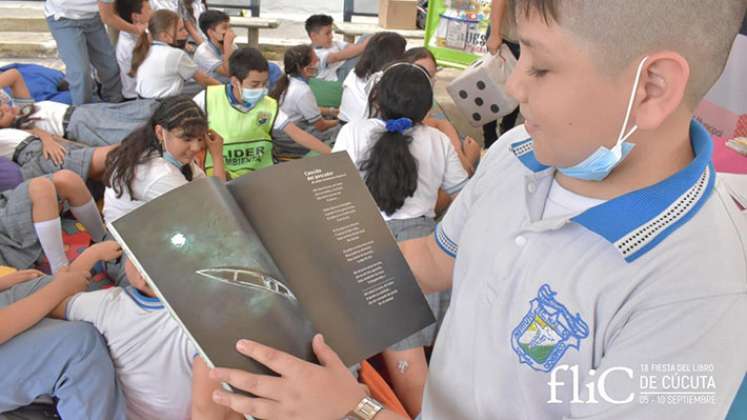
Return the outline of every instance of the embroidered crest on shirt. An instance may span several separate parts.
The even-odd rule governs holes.
[[[271,114],[267,112],[260,112],[258,116],[257,123],[259,126],[264,125],[268,123],[271,117]]]
[[[548,284],[543,284],[539,289],[536,297],[530,301],[530,308],[517,327],[513,330],[511,340],[513,350],[519,357],[520,362],[528,365],[535,370],[549,372],[560,360],[569,348],[579,349],[580,342],[590,334],[588,326],[578,313],[574,317],[564,305],[555,300],[557,293],[553,291]]]

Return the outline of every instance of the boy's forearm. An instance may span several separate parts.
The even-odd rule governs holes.
[[[364,51],[366,44],[361,42],[360,44],[356,44],[350,45],[338,52],[329,54],[327,60],[328,63],[333,63],[349,59],[355,57],[359,55]]]
[[[425,237],[399,242],[399,247],[416,279],[423,292],[427,294],[447,290],[451,288],[454,263],[454,259],[442,251],[436,243],[433,234]]]
[[[140,32],[138,27],[122,19],[114,10],[113,3],[107,3],[99,2],[99,11],[100,17],[103,23],[116,29],[119,31],[128,32],[138,36]]]
[[[331,153],[331,148],[327,145],[306,131],[302,130],[292,123],[289,123],[283,131],[297,143],[309,149],[323,154],[327,154]]]
[[[88,248],[71,263],[70,264],[70,271],[78,271],[89,272],[94,267],[96,263],[102,259],[98,253],[95,248]]]
[[[7,307],[0,310],[0,344],[1,344],[31,327],[46,316],[66,297],[64,289],[58,284],[53,281],[35,293],[20,300]]]

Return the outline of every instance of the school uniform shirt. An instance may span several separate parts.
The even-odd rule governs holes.
[[[716,175],[711,162],[712,142],[707,131],[695,121],[689,130],[695,158],[685,169],[658,183],[570,214],[542,216],[556,171],[536,161],[532,142],[523,125],[505,134],[489,151],[434,233],[438,246],[454,259],[452,300],[435,345],[424,398],[422,419],[549,419],[570,418],[603,419],[723,418],[744,376],[747,360],[744,356],[747,336],[741,333],[747,314],[747,225],[735,215],[734,203],[715,183]]]
[[[195,51],[194,56],[194,60],[200,70],[208,74],[212,77],[224,83],[228,82],[230,78],[218,72],[217,69],[223,64],[224,58],[222,50],[211,42],[206,40],[206,41],[199,45]]]
[[[291,122],[296,123],[304,121],[309,124],[314,124],[322,118],[321,111],[314,95],[311,89],[306,81],[291,76],[288,88],[281,99],[281,104],[280,108],[287,116]]]
[[[331,46],[328,48],[315,47],[315,51],[320,61],[319,64],[319,73],[316,78],[329,81],[337,81],[338,79],[336,71],[346,62],[343,60],[332,63],[328,63],[328,58],[330,54],[339,52],[347,47],[348,43],[338,40],[333,40]]]
[[[32,136],[28,131],[10,128],[0,129],[0,156],[12,160],[16,147],[26,139]]]
[[[131,286],[126,288],[117,287],[91,292],[78,293],[70,300],[66,309],[66,319],[73,321],[84,321],[92,323],[105,338],[126,400],[129,420],[175,419],[189,419],[191,414],[192,361],[199,354],[188,336],[158,298],[147,297]]]
[[[368,84],[368,80],[359,78],[355,73],[355,71],[351,71],[344,80],[343,85],[343,92],[339,112],[339,119],[346,122],[351,122],[368,117],[368,92],[366,88]]]
[[[416,125],[408,135],[412,137],[409,148],[417,163],[417,187],[412,197],[406,198],[403,206],[390,216],[381,211],[382,217],[386,220],[399,220],[410,219],[424,216],[435,217],[435,206],[439,188],[443,188],[448,194],[456,194],[466,184],[468,177],[448,137],[437,129],[422,125]],[[371,149],[386,130],[384,122],[378,119],[364,119],[347,124],[340,130],[332,152],[345,150],[359,169],[368,156]],[[360,171],[361,178],[365,177],[365,172]]]
[[[279,108],[278,109],[275,120],[271,131],[283,131],[290,121],[288,115]],[[233,107],[242,112],[248,112],[233,95],[231,86],[226,84],[226,93]],[[204,89],[194,97],[193,100],[201,110],[206,111],[205,107],[206,99],[206,92]]]
[[[46,0],[44,7],[45,17],[52,17],[56,20],[63,18],[73,20],[80,20],[92,18],[99,14],[98,6],[98,2],[107,3],[113,3],[114,0]]]
[[[105,222],[111,222],[163,194],[189,182],[178,168],[161,157],[154,157],[145,163],[136,167],[135,174],[132,184],[132,196],[125,187],[122,196],[118,197],[113,188],[109,187],[105,188],[103,214]],[[204,177],[205,173],[196,164],[191,163],[193,179]]]
[[[185,51],[168,45],[162,42],[157,41],[152,43],[145,60],[138,69],[136,77],[136,93],[143,98],[162,98],[180,94],[184,85],[184,81],[192,79],[198,70],[197,66]]]
[[[63,137],[64,135],[64,117],[70,106],[66,104],[52,101],[43,101],[34,103],[36,110],[31,117],[36,120],[33,123],[34,127],[41,129],[51,134]]]
[[[120,70],[120,75],[122,86],[122,94],[127,99],[133,99],[137,98],[136,86],[137,82],[136,78],[128,75],[131,68],[133,51],[137,41],[137,37],[128,32],[120,32],[116,47],[116,57]]]

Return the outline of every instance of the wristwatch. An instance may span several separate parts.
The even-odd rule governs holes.
[[[374,419],[379,412],[384,408],[383,405],[374,399],[367,396],[365,396],[358,404],[355,409],[348,413],[345,419],[348,420],[370,420]]]

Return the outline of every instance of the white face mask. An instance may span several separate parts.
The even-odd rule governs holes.
[[[631,114],[636,92],[638,88],[643,67],[649,57],[644,57],[638,66],[624,121],[615,146],[611,149],[601,146],[593,153],[579,163],[571,167],[557,168],[560,172],[570,177],[583,180],[600,181],[606,178],[612,170],[622,162],[632,150],[635,145],[630,143],[626,143],[626,140],[637,130],[638,126],[634,125],[627,133],[625,133],[629,120]]]

